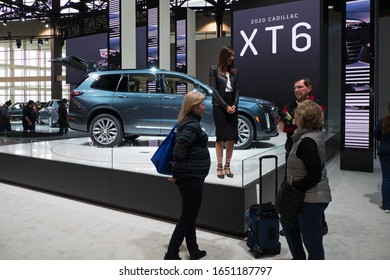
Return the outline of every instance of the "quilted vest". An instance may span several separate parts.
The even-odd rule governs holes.
[[[309,203],[329,203],[331,200],[331,193],[328,179],[327,175],[327,171],[325,167],[326,162],[325,143],[325,137],[324,133],[320,130],[300,130],[298,128],[292,136],[294,143],[290,152],[288,159],[287,166],[287,179],[290,184],[308,175],[306,169],[302,160],[297,157],[296,153],[299,145],[304,138],[308,137],[314,140],[317,145],[321,162],[322,167],[321,178],[320,182],[313,187],[307,190],[305,194],[304,202]]]

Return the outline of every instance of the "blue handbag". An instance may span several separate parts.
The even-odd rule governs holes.
[[[172,175],[173,152],[173,149],[175,145],[176,137],[176,132],[177,122],[173,127],[170,132],[158,148],[152,157],[151,160],[155,166],[158,173],[168,175]]]

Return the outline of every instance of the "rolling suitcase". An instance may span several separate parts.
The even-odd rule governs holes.
[[[248,224],[248,232],[246,244],[249,248],[250,253],[256,258],[258,258],[280,254],[281,249],[281,245],[279,241],[279,217],[274,205],[273,202],[263,203],[263,197],[262,193],[263,189],[262,170],[262,164],[265,159],[275,159],[275,202],[276,200],[278,185],[278,158],[274,155],[266,155],[259,158],[259,166],[260,171],[259,178],[259,204],[251,205],[249,209],[246,212],[246,220]]]

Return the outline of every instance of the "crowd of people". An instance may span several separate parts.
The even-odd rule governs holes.
[[[323,129],[325,106],[312,95],[312,81],[303,75],[294,81],[294,100],[286,104],[279,114],[278,129],[286,134],[285,149],[286,166],[283,183],[301,193],[303,198],[298,211],[293,217],[280,215],[281,230],[280,234],[285,236],[289,249],[294,260],[325,260],[325,250],[323,244],[323,237],[329,231],[325,216],[325,211],[332,199],[326,167],[325,134]],[[177,121],[176,143],[173,152],[172,175],[168,180],[177,185],[181,198],[181,213],[170,240],[164,260],[180,260],[180,247],[185,240],[190,259],[197,260],[206,256],[207,252],[199,248],[196,235],[196,222],[202,201],[204,179],[208,176],[211,164],[208,146],[208,136],[201,127],[200,122],[205,111],[204,94],[196,91],[191,91],[185,95]],[[234,49],[230,46],[224,46],[220,51],[217,64],[209,68],[209,84],[212,90],[212,112],[215,124],[216,134],[215,150],[217,163],[216,176],[220,179],[235,177],[231,168],[234,145],[238,139],[239,75],[234,63]],[[382,170],[382,208],[386,213],[390,213],[390,103],[388,103],[388,114],[379,120],[373,134],[380,143],[378,153]],[[30,99],[23,110],[22,124],[24,132],[34,132],[40,104]],[[9,99],[0,108],[0,131],[11,132],[11,126],[8,108],[12,103]],[[68,133],[66,99],[62,99],[58,112],[59,135]]]
[[[315,99],[312,93],[312,81],[307,77],[303,76],[296,79],[294,83],[295,100],[288,102],[280,113],[278,129],[286,134],[285,151],[286,166],[283,183],[301,193],[303,198],[295,217],[279,215],[282,228],[280,234],[285,236],[289,249],[294,260],[325,260],[325,250],[323,244],[323,236],[328,233],[328,226],[325,217],[325,211],[332,199],[326,167],[325,136],[323,127],[325,107],[320,101]],[[164,260],[180,260],[179,248],[185,239],[191,260],[196,260],[206,256],[206,251],[198,248],[195,225],[202,198],[202,193],[204,178],[208,175],[210,166],[210,158],[207,147],[207,135],[201,129],[199,123],[205,109],[202,94],[191,92],[186,94],[178,120],[179,126],[176,145],[174,150],[173,175],[169,180],[177,184],[181,195],[182,211],[178,222],[173,233]],[[232,159],[234,143],[238,140],[238,124],[239,76],[234,64],[234,50],[229,46],[224,46],[220,51],[218,64],[210,67],[209,74],[209,84],[213,91],[212,104],[212,109],[216,130],[216,141],[215,146],[217,165],[217,178],[234,177],[229,165]],[[381,207],[386,213],[390,213],[390,102],[388,108],[388,115],[380,119],[375,130],[375,138],[380,141],[379,154],[383,177],[382,192],[383,199]],[[224,148],[226,152],[224,157]]]
[[[40,101],[29,100],[23,108],[22,115],[22,123],[23,131],[25,136],[35,132],[36,128],[36,124],[38,124],[38,118],[39,112],[42,107]],[[7,100],[0,108],[0,132],[8,135],[12,131],[11,118],[9,108],[12,104],[12,100]],[[58,110],[58,117],[59,133],[60,135],[68,133],[67,110],[66,106],[67,102],[67,99],[63,98],[60,103]]]
[[[305,195],[298,214],[291,220],[287,220],[281,217],[281,222],[293,259],[306,259],[305,246],[308,253],[308,259],[326,259],[322,241],[323,235],[328,231],[325,219],[324,212],[331,200],[330,188],[328,182],[325,164],[325,138],[322,130],[325,107],[317,104],[312,94],[312,84],[309,78],[301,77],[296,80],[294,86],[295,100],[287,104],[280,115],[280,130],[286,133],[286,166],[285,181]],[[164,260],[180,260],[179,248],[185,239],[191,260],[196,260],[206,256],[206,250],[200,250],[197,243],[195,225],[202,198],[202,193],[204,178],[208,175],[210,166],[210,158],[207,146],[208,136],[202,131],[199,123],[205,110],[203,94],[196,92],[189,92],[185,96],[178,119],[177,142],[174,149],[173,174],[169,180],[177,184],[181,195],[181,215],[173,233]],[[234,177],[230,167],[234,144],[238,139],[239,74],[234,64],[234,50],[229,46],[224,46],[220,51],[217,65],[211,66],[209,72],[209,83],[213,92],[212,103],[212,111],[216,129],[216,141],[215,145],[217,165],[217,178]]]

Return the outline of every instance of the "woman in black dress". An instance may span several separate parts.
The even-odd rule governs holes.
[[[217,172],[217,177],[223,179],[226,174],[226,176],[232,178],[233,174],[230,169],[230,164],[232,157],[234,144],[238,139],[238,112],[237,108],[238,104],[238,73],[234,66],[234,50],[229,46],[223,46],[220,52],[218,65],[210,66],[209,77],[209,83],[213,91],[213,96],[212,100],[213,108],[213,116],[216,128],[216,140]],[[223,154],[224,146],[226,146],[226,153],[225,164],[223,167]]]

